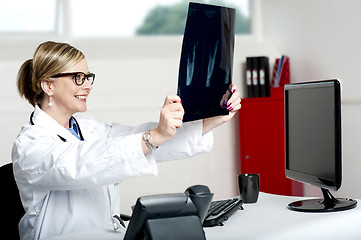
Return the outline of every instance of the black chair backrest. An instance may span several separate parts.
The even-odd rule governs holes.
[[[8,239],[19,239],[19,234],[18,225],[20,220],[23,216],[25,212],[20,199],[19,191],[16,184],[13,173],[13,167],[12,162],[0,167],[0,178],[2,189],[1,188],[2,193],[0,199],[0,206],[6,211],[2,211],[5,213],[1,218],[0,225],[2,229],[2,236],[8,236]]]

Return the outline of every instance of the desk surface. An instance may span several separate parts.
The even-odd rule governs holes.
[[[228,220],[223,227],[205,228],[207,239],[220,239],[224,240],[231,239],[248,239],[256,240],[265,239],[269,240],[298,239],[349,239],[361,239],[361,230],[360,226],[361,218],[361,206],[354,209],[340,212],[326,213],[305,213],[292,211],[287,209],[287,205],[292,201],[303,199],[299,197],[290,197],[261,193],[258,202],[254,204],[244,204],[244,211],[239,211]],[[357,203],[361,204],[360,199]]]
[[[295,212],[287,209],[288,203],[301,199],[298,197],[290,197],[261,193],[258,202],[254,204],[244,204],[244,210],[237,211],[223,226],[204,228],[207,240],[212,240],[243,239],[254,240],[265,239],[269,240],[298,239],[328,239],[361,239],[361,229],[360,225],[361,219],[361,206],[354,209],[340,212],[328,213],[307,213]],[[125,231],[114,232],[110,226],[105,226],[107,227],[94,229],[84,232],[75,233],[52,238],[52,240],[75,239],[85,239],[90,240],[94,239],[110,240],[115,239],[120,240],[124,235]]]

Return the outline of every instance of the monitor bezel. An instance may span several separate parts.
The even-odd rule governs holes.
[[[284,89],[285,105],[285,171],[286,177],[297,181],[310,184],[314,186],[331,190],[337,191],[341,187],[342,177],[342,159],[341,126],[341,89],[339,81],[336,79],[331,80],[326,80],[310,82],[287,84]],[[290,91],[295,91],[300,89],[315,88],[325,88],[323,87],[334,88],[334,105],[335,129],[334,127],[335,135],[335,170],[334,179],[327,179],[317,176],[310,174],[304,173],[294,170],[289,169],[288,142],[289,139],[288,134],[288,129],[289,125],[288,118],[288,97]]]

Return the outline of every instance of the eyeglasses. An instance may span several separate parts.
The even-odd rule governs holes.
[[[84,84],[86,78],[90,83],[92,85],[93,85],[95,78],[95,74],[93,73],[86,74],[82,72],[73,72],[71,73],[60,73],[53,76],[50,78],[57,78],[69,76],[72,76],[73,79],[75,84],[79,86],[80,86],[83,84]]]

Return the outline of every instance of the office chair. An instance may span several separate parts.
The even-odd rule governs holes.
[[[19,191],[16,184],[13,173],[13,166],[12,162],[7,164],[0,167],[0,173],[1,189],[2,193],[0,199],[0,206],[5,210],[5,214],[1,218],[0,225],[2,230],[1,233],[4,236],[9,236],[8,239],[20,239],[19,234],[18,225],[20,220],[23,216],[25,212],[21,202]]]

